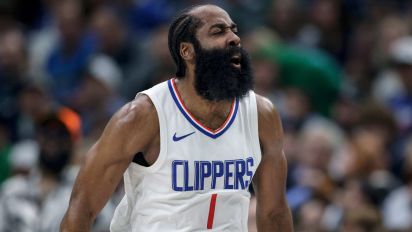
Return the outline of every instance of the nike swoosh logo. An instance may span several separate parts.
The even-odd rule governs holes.
[[[176,136],[176,132],[173,136],[173,141],[175,141],[176,142],[181,140],[195,133],[196,132],[194,132],[181,136],[177,137],[179,136]]]

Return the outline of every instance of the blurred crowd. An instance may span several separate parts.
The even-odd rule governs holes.
[[[227,10],[239,27],[243,45],[251,55],[255,77],[255,91],[269,98],[276,106],[281,115],[284,128],[284,151],[288,161],[287,197],[293,214],[296,231],[412,231],[412,1],[403,0],[223,0],[207,2],[217,4]],[[0,4],[0,231],[58,231],[60,221],[67,207],[74,180],[87,151],[100,134],[113,113],[138,92],[174,76],[175,68],[168,51],[167,40],[168,27],[172,17],[187,6],[206,2],[197,0],[31,0],[2,0]],[[93,231],[107,231],[115,207],[123,195],[121,184],[95,222]],[[256,212],[250,207],[250,231],[256,231],[253,221]],[[257,202],[252,198],[251,206]]]

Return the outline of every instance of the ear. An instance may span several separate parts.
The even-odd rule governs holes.
[[[180,54],[183,59],[187,61],[193,60],[195,56],[194,48],[192,44],[188,42],[184,42],[180,43]]]

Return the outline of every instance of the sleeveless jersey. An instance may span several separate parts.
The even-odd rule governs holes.
[[[123,231],[142,232],[179,231],[247,231],[247,224],[250,195],[248,188],[261,159],[261,153],[258,134],[258,119],[255,93],[251,91],[243,98],[234,100],[229,114],[225,122],[220,128],[213,130],[203,125],[187,110],[180,96],[173,79],[171,79],[138,94],[146,94],[152,101],[156,109],[159,121],[160,135],[160,153],[154,164],[149,167],[145,167],[132,162],[124,174],[125,195],[116,209],[111,225],[111,232]]]

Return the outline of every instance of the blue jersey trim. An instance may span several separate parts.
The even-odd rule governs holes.
[[[208,131],[201,127],[195,122],[194,122],[188,114],[180,103],[173,89],[172,84],[172,79],[170,79],[169,81],[168,79],[168,84],[169,90],[176,105],[185,118],[198,130],[202,133],[211,138],[215,139],[219,137],[228,130],[229,127],[231,126],[235,119],[237,115],[239,100],[237,97],[235,101],[234,111],[232,116],[226,126],[219,132],[215,134]]]

